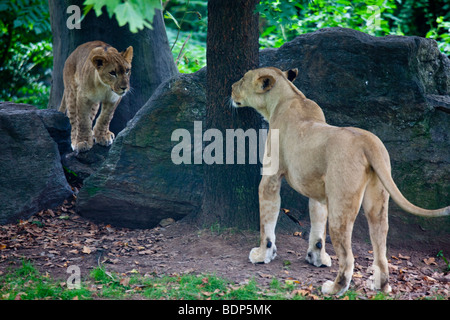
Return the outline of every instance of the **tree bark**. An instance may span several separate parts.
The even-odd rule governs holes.
[[[110,126],[111,130],[116,134],[124,128],[126,124],[147,101],[158,86],[164,81],[178,72],[171,53],[166,33],[164,22],[161,11],[154,15],[153,30],[145,29],[137,33],[130,32],[128,26],[119,27],[115,17],[109,18],[105,9],[101,16],[97,17],[93,9],[81,22],[81,29],[69,29],[66,24],[67,20],[72,14],[67,12],[67,8],[71,5],[77,5],[82,11],[84,0],[49,0],[49,5],[53,37],[53,46],[54,64],[52,86],[48,108],[55,109],[59,107],[64,89],[63,80],[63,70],[65,61],[72,51],[85,42],[99,40],[106,42],[120,51],[124,51],[130,44],[134,49],[134,56],[132,64],[131,86],[133,90],[124,97],[116,111]]]
[[[222,132],[225,145],[226,129],[255,129],[257,133],[262,123],[261,118],[253,109],[247,108],[232,110],[229,103],[232,84],[240,79],[247,71],[259,67],[259,31],[258,26],[259,16],[254,11],[259,0],[236,0],[232,1],[210,0],[208,4],[207,64],[207,119],[203,129],[215,128]],[[248,157],[249,150],[247,141],[246,164],[226,164],[224,144],[224,164],[204,165],[204,192],[202,210],[198,217],[199,223],[203,225],[211,225],[218,224],[225,227],[238,227],[242,229],[256,229],[259,224],[258,185],[261,177],[259,164],[249,164]]]

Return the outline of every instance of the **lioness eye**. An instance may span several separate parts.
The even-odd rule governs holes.
[[[115,71],[111,71],[110,74],[111,75],[115,77],[117,76],[116,72]]]
[[[130,69],[126,69],[126,73],[127,75],[130,71]]]

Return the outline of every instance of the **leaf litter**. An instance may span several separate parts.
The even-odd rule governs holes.
[[[238,231],[226,230],[218,234],[206,229],[199,229],[184,221],[174,222],[164,227],[142,230],[135,230],[124,228],[117,228],[108,224],[96,224],[78,215],[74,209],[75,197],[58,208],[44,210],[26,220],[21,220],[14,224],[0,225],[0,276],[11,266],[19,266],[22,259],[29,259],[40,271],[57,279],[68,279],[67,268],[72,265],[79,266],[84,275],[99,265],[108,270],[108,274],[117,273],[123,277],[118,282],[125,286],[129,284],[131,274],[149,275],[159,277],[172,274],[214,274],[232,281],[229,288],[239,287],[254,279],[263,287],[269,287],[274,279],[279,279],[283,283],[293,288],[286,298],[292,298],[298,295],[311,300],[324,298],[320,291],[321,285],[327,280],[334,280],[337,273],[338,262],[331,245],[327,244],[327,250],[332,258],[333,265],[329,268],[315,268],[304,261],[308,243],[303,231],[292,234],[281,234],[277,237],[278,257],[268,265],[253,265],[248,260],[248,251],[258,243],[258,233],[251,231]],[[449,298],[450,284],[449,266],[443,259],[429,253],[418,252],[394,249],[398,251],[388,254],[391,291],[388,298],[406,300],[438,297]],[[365,243],[354,243],[355,267],[350,290],[360,299],[372,299],[379,293],[372,290],[370,285],[372,276],[371,268],[373,257],[370,245]],[[204,291],[203,296],[208,297],[215,293]]]

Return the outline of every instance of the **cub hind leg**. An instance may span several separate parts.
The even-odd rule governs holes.
[[[367,186],[363,201],[363,208],[369,224],[370,237],[373,248],[374,261],[373,262],[373,273],[374,280],[373,285],[375,290],[381,290],[387,294],[392,290],[388,283],[389,277],[388,263],[386,255],[386,242],[388,230],[388,210],[389,194],[385,189],[377,176],[374,173]]]
[[[67,87],[64,92],[63,97],[59,111],[65,113],[69,119],[71,127],[71,146],[73,151],[76,151],[77,147],[78,139],[78,116],[77,99],[76,92],[73,88]]]

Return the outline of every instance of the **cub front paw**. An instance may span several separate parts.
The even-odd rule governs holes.
[[[260,247],[254,248],[251,251],[249,256],[249,260],[254,264],[260,264],[264,263],[266,264],[272,261],[276,256],[276,246],[273,244],[271,248],[267,248],[261,249]]]
[[[115,134],[110,131],[105,132],[107,133],[98,134],[94,133],[94,136],[95,142],[103,146],[110,146],[113,142],[115,138]]]
[[[77,153],[81,153],[89,151],[93,146],[93,141],[81,141],[83,142],[79,142],[72,146],[73,151]]]

